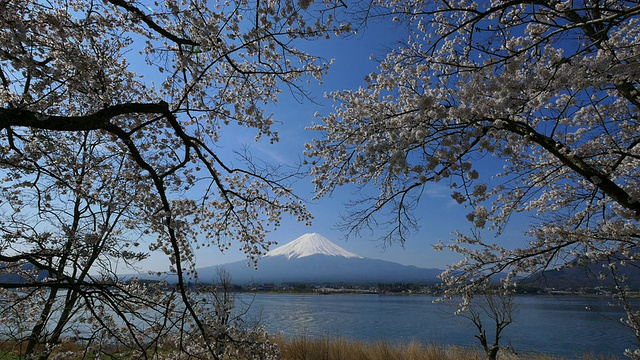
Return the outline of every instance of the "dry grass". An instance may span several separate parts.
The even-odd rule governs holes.
[[[331,339],[327,338],[315,340],[305,338],[285,339],[280,338],[275,340],[281,348],[283,360],[484,360],[484,353],[478,349],[450,346],[440,346],[436,344],[426,344],[414,343],[395,344],[384,341],[370,343],[359,341],[350,341],[343,339]],[[504,351],[498,354],[498,360],[567,360],[567,358],[536,354],[515,354]],[[606,357],[585,355],[580,359],[591,360],[617,360],[617,357]]]
[[[332,339],[310,340],[303,337],[285,341],[278,341],[284,360],[367,360],[437,360],[443,360],[480,359],[479,354],[466,349],[453,347],[447,348],[434,345],[424,345],[416,343],[400,344],[393,344],[383,341],[379,341],[375,343],[368,343],[357,341],[349,341],[342,339]]]
[[[478,348],[473,348],[450,346],[442,346],[435,344],[423,344],[415,342],[407,343],[393,343],[383,340],[373,343],[335,338],[312,339],[304,338],[287,339],[283,338],[270,339],[279,344],[282,354],[282,360],[484,360],[484,353]],[[83,349],[80,345],[73,343],[65,343],[57,347],[51,356],[57,355],[66,360],[87,359],[87,357],[83,357]],[[574,358],[567,358],[537,354],[516,354],[505,351],[501,351],[498,355],[498,360],[569,360]],[[24,358],[18,354],[24,353],[24,349],[8,342],[0,342],[0,360],[20,360]],[[586,354],[577,358],[587,360],[619,360],[619,357],[605,357]],[[124,352],[116,353],[118,359],[136,359],[140,357],[129,356]],[[88,359],[94,359],[91,355]]]

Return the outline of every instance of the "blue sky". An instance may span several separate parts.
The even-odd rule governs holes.
[[[315,103],[306,100],[301,102],[286,92],[272,110],[277,120],[282,121],[275,126],[280,135],[280,142],[272,146],[266,141],[253,142],[254,131],[231,127],[223,129],[221,145],[223,152],[237,150],[240,144],[248,145],[255,156],[267,161],[283,164],[297,164],[303,158],[304,144],[319,134],[304,129],[317,120],[313,113],[325,114],[331,111],[331,102],[323,97],[323,93],[344,89],[354,89],[364,84],[364,76],[377,68],[377,63],[369,58],[373,53],[382,57],[385,47],[392,47],[393,43],[407,38],[406,31],[391,24],[373,22],[364,32],[347,39],[319,40],[303,44],[305,50],[328,59],[334,58],[335,62],[321,85],[313,83],[305,86],[315,98]],[[464,216],[470,211],[452,200],[446,182],[428,185],[417,212],[421,226],[419,232],[411,235],[403,248],[399,243],[388,246],[374,240],[379,234],[363,232],[362,237],[351,237],[345,242],[346,234],[336,229],[340,214],[347,213],[345,203],[356,196],[356,188],[349,186],[338,189],[333,196],[309,203],[308,208],[314,216],[313,226],[309,227],[285,217],[280,228],[267,235],[267,240],[284,244],[306,233],[317,232],[349,251],[367,257],[430,268],[443,268],[448,264],[459,260],[458,255],[447,252],[435,252],[431,247],[440,240],[448,241],[455,230],[469,230],[470,224]],[[236,250],[239,246],[223,254],[215,247],[197,252],[196,259],[198,268],[246,259],[244,254]],[[501,239],[510,239],[520,243],[526,228],[525,221],[514,219]],[[142,269],[166,270],[168,263],[163,254],[155,254],[142,265]],[[295,186],[298,195],[309,200],[313,197],[313,187],[310,178],[300,180]]]

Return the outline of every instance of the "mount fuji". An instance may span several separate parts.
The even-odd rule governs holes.
[[[307,283],[364,283],[397,282],[435,283],[441,281],[436,277],[443,270],[421,268],[414,266],[407,266],[392,262],[367,258],[345,250],[316,232],[300,236],[291,242],[267,252],[259,261],[257,271],[253,266],[249,266],[245,260],[222,265],[200,268],[198,270],[200,280],[205,282],[214,280],[217,267],[223,267],[228,271],[234,284],[267,283],[286,283],[290,282]]]
[[[338,256],[349,258],[363,258],[362,256],[349,252],[330,241],[321,235],[316,233],[310,233],[300,237],[287,244],[267,252],[263,257],[269,257],[286,256],[289,261],[292,258],[301,258],[315,255]]]

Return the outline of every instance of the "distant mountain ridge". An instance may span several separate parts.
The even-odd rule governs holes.
[[[15,272],[7,271],[6,272],[5,265],[0,265],[0,284],[23,284],[27,283],[31,281],[41,281],[48,276],[48,272],[44,270],[40,270],[35,273],[33,273],[36,268],[33,264],[25,263],[18,266],[20,271]],[[30,273],[29,276],[25,274]],[[12,269],[15,271],[16,269]]]
[[[530,276],[522,282],[522,285],[540,288],[550,288],[562,290],[571,289],[590,288],[601,287],[610,289],[615,287],[615,283],[605,268],[606,262],[592,263],[585,265],[580,265],[575,261],[569,266],[561,269],[541,271]],[[629,287],[634,291],[640,291],[640,262],[636,261],[629,261],[626,266],[619,266],[617,270],[619,276],[625,276],[626,280],[622,284]],[[603,279],[599,277],[600,272],[604,272],[607,276]]]
[[[233,284],[266,283],[364,283],[397,282],[434,283],[441,281],[436,277],[443,271],[439,269],[429,269],[413,266],[409,266],[387,261],[366,258],[344,249],[317,233],[310,233],[302,236],[284,245],[270,251],[259,260],[257,271],[244,260],[221,265],[199,268],[198,272],[200,281],[207,282],[215,280],[217,268],[222,267],[229,271]]]

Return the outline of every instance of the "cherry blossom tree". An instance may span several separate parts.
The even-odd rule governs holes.
[[[73,315],[92,322],[92,342],[120,338],[145,352],[168,329],[194,328],[205,341],[199,345],[205,359],[220,357],[186,283],[189,278],[195,279],[194,248],[201,246],[217,246],[222,251],[237,245],[254,261],[270,247],[264,235],[278,226],[285,213],[303,222],[311,220],[303,202],[290,191],[291,174],[244,157],[233,162],[221,156],[216,146],[226,126],[239,126],[254,129],[256,139],[278,142],[273,116],[264,109],[284,90],[306,97],[300,82],[320,79],[330,63],[296,48],[298,41],[327,37],[329,33],[350,30],[334,21],[334,13],[344,6],[341,2],[273,1],[185,1],[167,0],[161,3],[143,0],[0,0],[0,166],[3,178],[0,223],[3,238],[0,253],[2,279],[3,296],[16,296],[14,305],[4,309],[3,317],[31,308],[43,321],[63,311],[52,333],[44,322],[27,323],[29,351],[55,345]],[[141,245],[168,255],[178,280],[175,292],[166,292],[167,298],[151,298],[152,291],[137,284],[121,284],[114,275],[120,266],[143,259],[147,250],[139,250]],[[131,318],[139,309],[151,306],[158,319],[165,319],[179,306],[185,314],[181,321],[137,328]],[[157,330],[146,338],[139,336],[139,330]],[[120,318],[119,326],[104,319]],[[62,308],[53,305],[63,296]],[[80,307],[90,315],[78,315]]]
[[[147,255],[137,250],[127,239],[129,234],[125,222],[136,218],[129,210],[129,202],[115,200],[134,196],[133,189],[122,183],[121,172],[113,169],[124,165],[125,153],[105,155],[99,150],[103,144],[88,132],[75,132],[66,136],[67,142],[55,142],[50,138],[41,136],[29,145],[30,157],[22,157],[23,153],[16,153],[13,159],[15,166],[5,169],[1,190],[3,202],[2,255],[3,266],[0,270],[3,280],[0,284],[5,301],[0,308],[2,315],[2,340],[9,340],[20,349],[24,344],[24,356],[46,359],[66,334],[83,339],[89,335],[79,333],[80,323],[91,323],[93,304],[101,303],[121,314],[127,312],[127,308],[139,309],[145,298],[135,295],[135,286],[118,282],[115,272],[118,264],[141,260]],[[118,328],[101,316],[100,321],[112,328]],[[148,299],[147,305],[154,304],[156,300]],[[72,321],[84,317],[88,321]],[[25,321],[15,321],[26,316]]]
[[[307,149],[313,168],[318,197],[328,195],[338,186],[349,183],[380,190],[356,201],[344,224],[354,232],[368,228],[385,229],[385,241],[404,240],[418,224],[414,211],[428,183],[443,183],[450,188],[453,199],[469,208],[470,231],[459,228],[452,242],[438,244],[463,255],[441,275],[449,287],[448,295],[465,294],[485,285],[493,274],[506,273],[505,287],[516,277],[552,267],[604,261],[603,276],[612,276],[608,268],[623,268],[638,260],[640,205],[640,8],[637,2],[620,0],[479,1],[465,0],[407,1],[383,0],[374,2],[359,12],[365,20],[378,17],[395,20],[410,33],[406,43],[388,52],[380,62],[378,70],[368,75],[366,86],[329,95],[338,105],[312,129],[322,133]],[[525,243],[495,242],[493,236],[502,234],[511,217],[521,214],[532,217]]]

